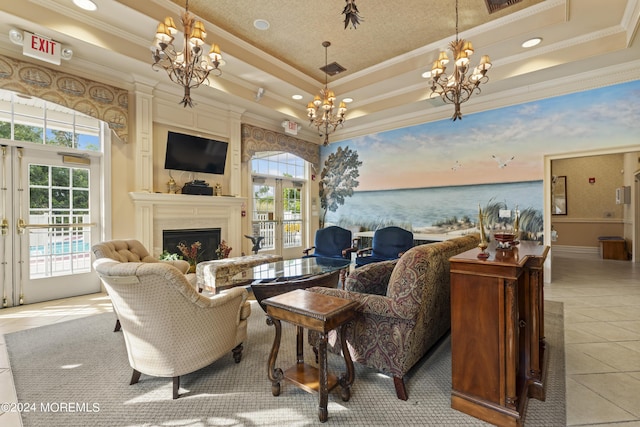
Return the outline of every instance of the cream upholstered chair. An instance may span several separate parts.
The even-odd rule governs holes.
[[[106,258],[121,262],[144,262],[148,263],[161,262],[169,264],[175,267],[186,275],[187,280],[195,287],[196,285],[196,275],[193,273],[186,274],[189,268],[189,263],[184,260],[159,260],[150,255],[148,251],[140,241],[133,239],[123,239],[121,240],[111,240],[102,242],[92,246],[92,251],[96,260],[102,258]],[[120,323],[117,319],[114,331],[120,331]]]
[[[110,240],[99,243],[93,246],[92,250],[96,259],[105,258],[109,258],[121,262],[163,262],[171,264],[184,274],[186,274],[190,266],[188,262],[184,260],[159,260],[150,255],[148,251],[140,241],[133,239],[123,239],[121,240]],[[187,278],[190,279],[192,275]]]
[[[142,373],[147,375],[173,378],[173,399],[178,398],[180,377],[209,365],[231,351],[236,363],[240,362],[243,342],[247,337],[247,320],[251,312],[247,290],[240,286],[210,297],[200,294],[175,267],[164,263],[131,262],[122,263],[108,259],[99,259],[94,262],[94,266],[110,297],[121,323],[130,365],[134,369],[130,384],[137,383]]]

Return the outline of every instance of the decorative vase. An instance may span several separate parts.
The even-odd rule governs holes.
[[[196,263],[190,263],[189,269],[188,269],[187,273],[195,273],[196,271]]]

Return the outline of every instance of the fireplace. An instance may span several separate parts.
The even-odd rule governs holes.
[[[141,241],[153,256],[158,257],[166,247],[171,253],[178,253],[176,246],[179,241],[173,244],[174,248],[170,248],[164,244],[163,232],[167,230],[171,231],[187,229],[220,229],[219,241],[225,240],[229,246],[233,248],[231,256],[238,256],[242,254],[244,245],[248,245],[248,239],[243,239],[242,224],[243,217],[241,213],[247,198],[235,197],[223,197],[133,192],[130,194],[135,207],[135,222],[136,238]],[[212,251],[218,247],[216,243]]]
[[[181,254],[177,246],[182,241],[188,248],[193,243],[197,241],[201,242],[201,248],[199,251],[198,261],[212,260],[217,259],[216,250],[221,241],[221,228],[200,228],[196,229],[162,230],[162,247],[164,252]]]

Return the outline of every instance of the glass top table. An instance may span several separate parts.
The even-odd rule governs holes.
[[[266,282],[274,282],[290,280],[297,280],[333,272],[349,267],[351,261],[347,259],[316,257],[303,258],[279,261],[255,266],[239,273],[232,277],[232,282],[251,282],[255,283]]]
[[[245,270],[232,277],[231,281],[237,285],[250,286],[255,298],[259,303],[262,309],[266,311],[266,307],[263,302],[264,299],[298,289],[304,289],[315,286],[336,287],[339,281],[340,271],[350,267],[351,261],[346,259],[315,257],[286,260],[259,265]]]

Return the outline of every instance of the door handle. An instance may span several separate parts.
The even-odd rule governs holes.
[[[27,224],[23,219],[19,219],[17,227],[19,234],[23,234],[27,229],[38,229],[61,228],[79,228],[96,226],[96,223],[75,223],[53,224]]]
[[[7,235],[8,233],[9,228],[9,224],[6,218],[2,220],[2,221],[0,224],[0,234],[3,235]]]

